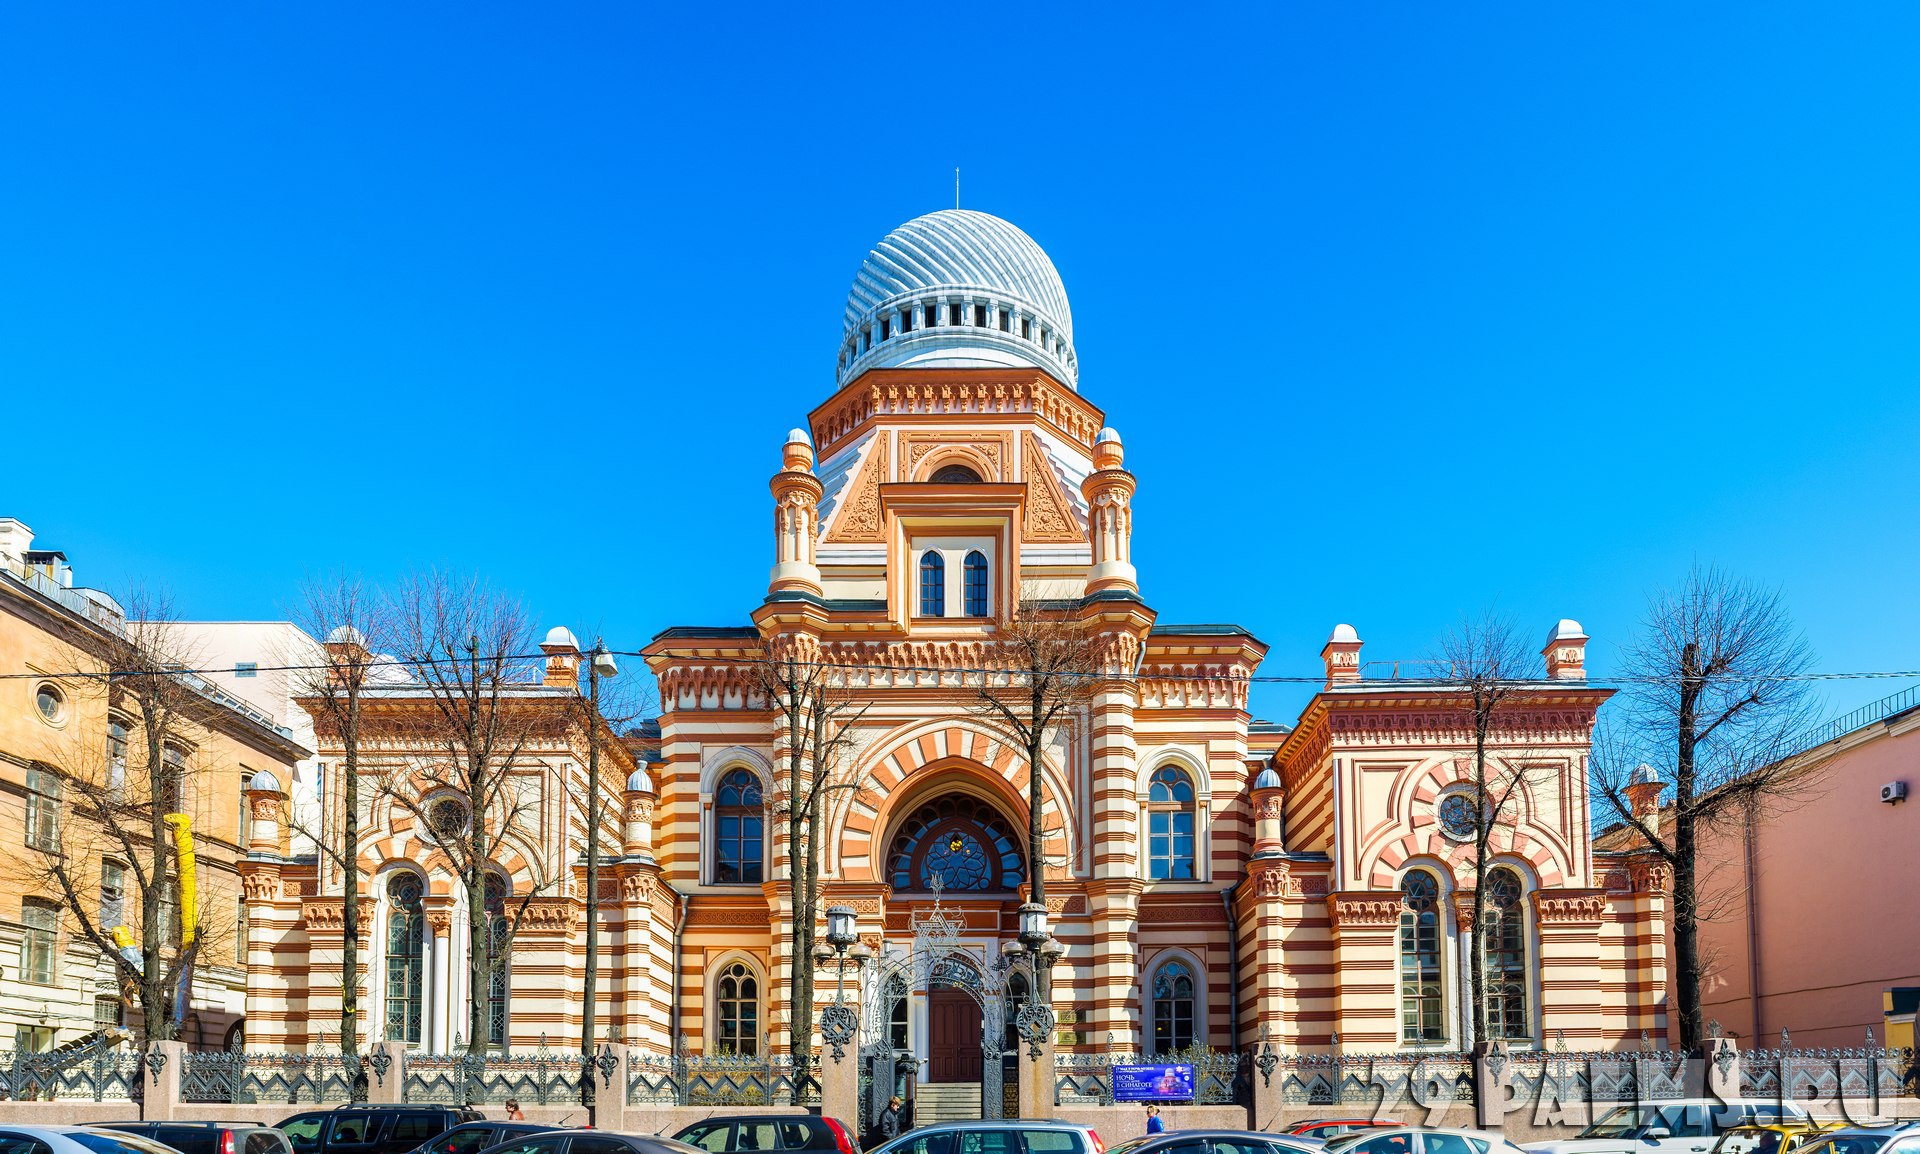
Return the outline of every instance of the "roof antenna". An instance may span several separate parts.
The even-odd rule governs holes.
[[[957,211],[960,207],[960,170],[957,166],[955,169],[955,207]]]

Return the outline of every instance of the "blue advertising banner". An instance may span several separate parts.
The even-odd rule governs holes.
[[[1191,1100],[1194,1096],[1193,1067],[1189,1064],[1165,1065],[1117,1065],[1111,1068],[1111,1087],[1113,1101],[1174,1101]]]

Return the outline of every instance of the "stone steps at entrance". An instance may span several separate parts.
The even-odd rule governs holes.
[[[915,1096],[913,1121],[918,1126],[955,1121],[979,1120],[982,1116],[981,1105],[981,1083],[925,1083],[915,1087]]]

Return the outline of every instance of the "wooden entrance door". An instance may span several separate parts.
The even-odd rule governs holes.
[[[982,1077],[982,1015],[978,1003],[964,991],[936,988],[929,992],[929,1079],[936,1083],[978,1083]]]

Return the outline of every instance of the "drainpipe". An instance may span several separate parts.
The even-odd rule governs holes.
[[[661,879],[678,898],[678,909],[672,942],[673,967],[671,985],[673,1013],[674,1017],[670,1019],[668,1031],[669,1055],[676,1053],[677,1042],[675,1029],[681,1009],[681,973],[683,966],[682,940],[689,907],[689,897],[669,881]]]
[[[1222,903],[1229,932],[1228,939],[1229,981],[1232,995],[1229,1017],[1229,1052],[1239,1054],[1239,993],[1238,936],[1237,921],[1232,900],[1242,882],[1237,880],[1221,892]]]
[[[1749,984],[1750,1017],[1753,1031],[1753,1045],[1759,1047],[1764,1036],[1761,1015],[1761,986],[1760,933],[1757,918],[1757,870],[1756,857],[1757,819],[1756,806],[1751,801],[1747,805],[1743,830]]]

